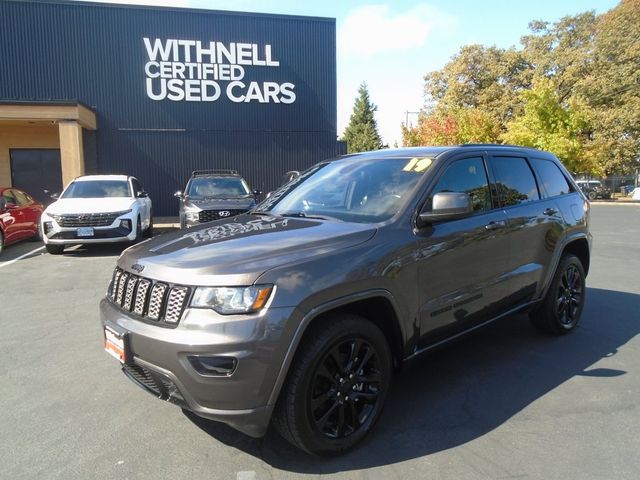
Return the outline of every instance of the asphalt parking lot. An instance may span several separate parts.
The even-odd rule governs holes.
[[[397,376],[380,424],[362,446],[344,457],[322,460],[298,453],[272,432],[260,440],[250,439],[226,427],[185,414],[179,408],[153,398],[124,377],[116,361],[102,350],[102,337],[98,317],[98,302],[103,295],[121,247],[79,248],[60,257],[44,254],[38,243],[24,243],[7,247],[0,258],[0,479],[260,479],[313,478],[394,479],[433,478],[468,479],[640,479],[640,407],[640,205],[593,204],[592,231],[595,240],[585,308],[580,328],[571,336],[550,339],[535,332],[523,315],[507,318],[421,361],[413,368]]]

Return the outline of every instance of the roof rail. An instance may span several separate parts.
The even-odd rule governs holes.
[[[240,174],[235,170],[215,169],[210,170],[196,170],[191,173],[193,177],[201,176],[216,175],[225,175],[236,176]]]
[[[464,147],[508,147],[529,148],[516,145],[509,144],[487,143],[468,143],[464,144],[461,144],[457,146]]]

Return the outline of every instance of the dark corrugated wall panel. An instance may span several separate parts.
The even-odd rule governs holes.
[[[108,156],[114,173],[129,173],[142,179],[153,201],[155,212],[162,215],[177,215],[177,201],[170,193],[183,189],[192,170],[201,169],[234,169],[243,174],[253,189],[262,190],[265,194],[281,184],[283,175],[286,171],[306,169],[318,161],[335,155],[336,142],[334,136],[315,132],[282,133],[266,132],[231,132],[223,133],[201,132],[120,132],[112,131],[101,132],[102,154]],[[151,174],[155,180],[151,183],[146,181]],[[149,164],[154,164],[154,172],[149,171]]]
[[[190,171],[197,168],[237,168],[257,189],[270,190],[276,187],[284,171],[304,168],[339,151],[336,141],[335,20],[271,15],[255,15],[175,9],[140,8],[57,2],[17,2],[4,0],[0,5],[0,100],[79,100],[97,112],[98,124],[90,166],[101,173],[124,172],[136,175],[149,187],[158,215],[176,214],[172,191],[183,184]],[[293,104],[237,104],[222,98],[215,102],[187,102],[153,101],[146,96],[144,66],[147,60],[142,37],[271,44],[274,56],[281,63],[279,68],[246,67],[246,81],[294,82],[297,101]]]

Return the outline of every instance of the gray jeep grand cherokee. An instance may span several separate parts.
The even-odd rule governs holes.
[[[247,214],[151,239],[126,250],[119,259],[108,292],[100,307],[106,349],[120,360],[124,373],[141,387],[200,416],[223,422],[253,437],[264,435],[271,421],[284,437],[305,451],[320,454],[342,452],[359,442],[372,428],[381,412],[394,370],[418,356],[494,320],[517,311],[528,311],[534,325],[545,332],[562,335],[576,329],[585,300],[585,280],[590,261],[589,203],[559,161],[550,153],[510,146],[466,145],[457,147],[401,149],[359,154],[321,162],[281,188]]]

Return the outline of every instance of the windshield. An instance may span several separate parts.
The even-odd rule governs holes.
[[[236,177],[225,177],[221,178],[203,177],[196,177],[191,180],[189,186],[187,194],[190,197],[238,197],[247,196],[251,194],[250,190],[244,179]]]
[[[308,217],[328,217],[339,220],[360,223],[375,223],[387,220],[396,214],[409,197],[421,176],[431,166],[432,160],[428,158],[384,158],[358,159],[349,158],[315,166],[279,189],[263,202],[256,207],[255,212],[269,212],[276,215]]]
[[[95,198],[118,197],[132,197],[128,181],[124,180],[93,180],[91,181],[76,181],[70,184],[66,191],[62,194],[61,198]]]

